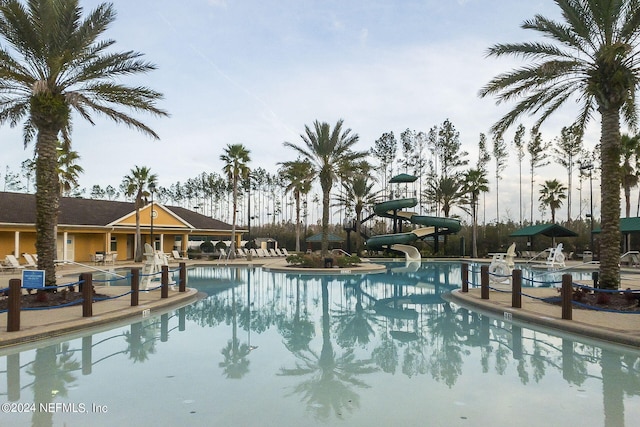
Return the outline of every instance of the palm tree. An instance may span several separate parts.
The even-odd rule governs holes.
[[[637,117],[635,92],[640,82],[640,60],[638,40],[640,33],[640,8],[636,0],[601,1],[555,0],[562,12],[563,22],[557,22],[539,15],[523,23],[521,28],[534,30],[551,42],[541,41],[493,45],[487,54],[494,57],[517,56],[536,61],[529,65],[497,76],[480,91],[480,96],[496,95],[500,102],[521,98],[515,106],[492,127],[495,132],[502,133],[520,117],[531,113],[539,115],[538,126],[569,100],[578,102],[581,108],[575,124],[582,130],[596,111],[601,115],[600,153],[602,170],[601,193],[600,279],[604,288],[618,288],[620,281],[619,271],[620,243],[619,219],[620,215],[620,118],[631,126],[635,126]]]
[[[567,187],[556,179],[551,180],[547,180],[541,187],[539,199],[538,199],[542,207],[548,207],[551,212],[551,222],[555,224],[555,216],[556,210],[560,208],[563,202],[566,198]]]
[[[224,150],[224,154],[221,155],[219,159],[226,163],[223,169],[232,187],[232,224],[231,243],[229,257],[235,258],[235,250],[237,211],[237,205],[239,182],[248,179],[250,170],[246,163],[250,162],[249,150],[241,144],[229,144]]]
[[[324,256],[328,251],[328,232],[330,197],[330,193],[339,168],[345,162],[352,162],[365,156],[366,152],[352,152],[352,147],[358,142],[359,138],[357,134],[351,134],[351,129],[342,130],[343,120],[339,119],[332,131],[329,123],[315,121],[313,129],[305,125],[305,133],[301,135],[305,146],[299,146],[289,142],[284,142],[285,146],[293,149],[305,158],[309,159],[314,166],[314,172],[319,179],[323,195],[322,237],[321,250]]]
[[[472,258],[478,258],[477,243],[477,222],[479,197],[480,193],[485,193],[489,191],[488,180],[486,176],[487,172],[483,169],[469,169],[464,176],[464,191],[471,197],[467,200],[470,206],[472,217]]]
[[[123,178],[123,186],[126,197],[135,197],[135,207],[136,231],[134,247],[134,262],[141,262],[143,257],[141,233],[140,228],[140,209],[147,204],[147,199],[150,195],[150,190],[157,185],[157,175],[151,173],[148,167],[142,167],[137,166],[129,172],[131,173]],[[152,246],[155,244],[151,242]]]
[[[284,192],[292,192],[295,200],[296,220],[296,236],[295,251],[300,253],[300,233],[301,223],[300,218],[301,202],[301,196],[306,194],[310,191],[313,177],[313,169],[309,159],[301,160],[282,162],[283,167],[280,172],[287,185]]]
[[[83,118],[93,124],[93,114],[97,113],[141,131],[157,139],[158,135],[146,125],[117,108],[122,106],[164,117],[168,114],[156,107],[156,102],[162,98],[161,94],[143,86],[129,87],[115,81],[122,76],[152,71],[156,66],[140,59],[142,54],[134,51],[106,52],[116,41],[103,38],[103,34],[116,18],[111,4],[101,4],[83,19],[79,0],[30,0],[25,7],[21,0],[5,0],[0,3],[0,36],[5,42],[0,49],[0,122],[14,126],[23,121],[25,145],[35,139],[36,167],[36,246],[39,268],[46,271],[46,285],[55,285],[55,235],[59,206],[59,185],[57,171],[57,142],[60,135],[68,142],[71,128],[71,113],[73,109]]]
[[[363,208],[373,205],[376,201],[379,191],[372,191],[376,180],[370,181],[371,174],[357,173],[341,183],[345,192],[335,199],[343,205],[353,204],[355,214],[356,254],[359,254],[362,249],[361,229]]]
[[[621,137],[621,154],[622,162],[621,169],[622,181],[621,183],[624,191],[625,203],[625,215],[628,219],[630,215],[630,208],[631,188],[637,186],[639,179],[632,160],[635,156],[637,164],[638,157],[640,154],[640,135],[632,136],[624,133]]]
[[[79,154],[75,151],[70,149],[68,145],[60,142],[58,148],[58,171],[60,190],[60,195],[68,195],[73,189],[78,187],[78,176],[85,171],[77,162],[80,158]]]

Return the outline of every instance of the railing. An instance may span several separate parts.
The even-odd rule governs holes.
[[[123,297],[130,295],[130,306],[137,306],[139,302],[139,292],[149,292],[160,289],[162,300],[169,297],[169,268],[165,265],[159,273],[161,277],[160,286],[145,290],[140,290],[140,278],[144,275],[140,275],[140,268],[132,268],[130,276],[131,280],[130,290],[118,296],[99,298],[95,296],[93,273],[81,273],[79,281],[56,286],[37,288],[39,292],[54,291],[61,288],[69,288],[77,286],[82,294],[82,298],[67,304],[49,307],[27,308],[21,308],[22,288],[21,279],[10,279],[8,288],[0,289],[0,293],[8,293],[7,324],[7,332],[20,331],[20,323],[21,311],[55,309],[82,304],[82,317],[93,317],[93,303]],[[186,292],[186,265],[183,261],[173,272],[179,271],[178,292]],[[127,278],[125,275],[119,278]]]
[[[584,304],[574,300],[574,296],[582,292],[590,292],[604,294],[623,294],[631,299],[636,299],[640,302],[640,291],[612,289],[604,289],[587,286],[579,283],[574,283],[571,274],[562,274],[562,281],[549,282],[545,280],[544,284],[556,284],[561,285],[560,290],[560,301],[562,309],[562,319],[567,320],[572,320],[572,309],[574,305],[597,311],[603,311],[627,314],[640,314],[640,311],[625,311],[599,308]],[[511,292],[512,296],[511,308],[522,308],[522,296],[543,301],[548,302],[550,298],[539,298],[522,292],[523,277],[521,269],[515,269],[508,275],[502,275],[490,273],[488,265],[482,265],[480,271],[480,297],[484,300],[489,300],[490,296],[490,290],[501,292]],[[463,294],[469,292],[469,266],[466,262],[461,264],[461,286]],[[492,281],[505,283],[505,279],[511,282],[511,291],[489,286]],[[534,284],[536,282],[532,279],[526,279]],[[594,278],[595,284],[598,278]]]

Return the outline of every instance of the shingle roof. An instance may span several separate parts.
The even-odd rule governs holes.
[[[542,224],[525,227],[521,229],[517,230],[510,234],[511,237],[527,237],[534,236],[540,234],[550,237],[574,237],[578,236],[578,234],[557,224],[546,223],[548,224]]]
[[[64,197],[60,199],[59,225],[69,225],[105,226],[135,211],[135,205],[131,202],[126,202]],[[0,192],[0,223],[21,224],[35,224],[35,194]],[[220,221],[180,207],[163,206],[198,230],[231,230],[231,225]]]

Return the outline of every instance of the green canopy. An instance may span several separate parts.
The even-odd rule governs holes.
[[[419,177],[411,175],[405,174],[404,173],[395,176],[390,179],[389,183],[411,183],[415,182],[418,178]]]
[[[640,232],[640,217],[630,217],[628,218],[620,218],[620,229],[621,233],[633,233]],[[597,229],[594,229],[593,233],[600,233],[602,228],[598,227]]]
[[[309,243],[318,243],[322,241],[322,237],[323,235],[322,233],[318,233],[307,238],[306,239],[305,241]],[[334,234],[329,233],[328,236],[328,241],[331,242],[343,242],[345,239],[341,237]]]
[[[521,229],[517,230],[510,234],[510,237],[532,237],[539,234],[550,237],[574,237],[578,236],[578,234],[557,224],[546,223],[548,224],[542,224],[525,227]]]

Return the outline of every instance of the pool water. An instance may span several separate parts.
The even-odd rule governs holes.
[[[460,263],[422,263],[416,271],[402,271],[390,264],[386,273],[366,275],[311,276],[270,272],[257,268],[203,267],[189,269],[189,286],[197,288],[208,297],[184,307],[95,334],[39,343],[37,348],[24,347],[0,353],[1,425],[33,426],[303,426],[313,425],[376,426],[513,426],[579,425],[584,426],[634,426],[640,417],[640,351],[547,332],[468,310],[446,300],[446,294],[460,285]]]

